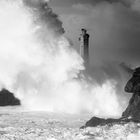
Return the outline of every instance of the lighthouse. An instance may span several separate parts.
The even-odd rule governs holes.
[[[85,66],[88,66],[89,62],[89,36],[90,38],[89,34],[88,34],[86,29],[82,28],[81,31],[80,38],[79,36],[80,46],[80,54],[83,59],[84,59],[84,62]]]

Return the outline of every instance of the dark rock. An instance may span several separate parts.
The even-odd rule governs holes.
[[[129,103],[128,107],[126,109],[122,114],[122,117],[130,117],[137,120],[140,120],[140,95],[136,94],[133,94],[133,95],[130,100]]]
[[[129,102],[129,104],[125,111],[122,113],[122,117],[130,117],[136,120],[140,120],[140,67],[138,68],[136,68],[131,79],[128,81],[125,87],[125,91],[130,93],[131,91],[133,94]]]
[[[0,106],[9,106],[20,105],[20,100],[16,98],[15,98],[14,94],[5,89],[2,89],[0,92]]]
[[[113,118],[106,119],[95,117],[92,118],[88,121],[86,122],[85,126],[82,126],[81,129],[83,129],[87,127],[95,127],[100,125],[100,126],[104,125],[108,125],[112,126],[114,124],[125,124],[129,122],[133,122],[138,123],[139,122],[140,124],[140,121],[135,119],[135,120],[131,118],[130,119],[128,118],[122,118],[124,117],[117,119],[111,119]]]
[[[118,122],[120,120],[118,119],[110,119],[112,118],[106,119],[95,117],[92,118],[88,121],[86,122],[86,126],[95,126],[107,124],[115,122]]]
[[[133,75],[133,76],[127,83],[125,87],[125,91],[129,93],[138,93],[139,95],[140,91],[140,74],[139,76],[135,75]]]

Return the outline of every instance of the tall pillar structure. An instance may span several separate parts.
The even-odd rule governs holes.
[[[89,63],[89,39],[90,35],[88,34],[86,29],[82,28],[81,31],[80,38],[79,36],[80,46],[80,53],[81,57],[85,60],[84,61],[86,67]]]

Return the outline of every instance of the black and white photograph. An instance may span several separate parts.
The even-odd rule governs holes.
[[[140,0],[0,0],[0,140],[140,140]]]

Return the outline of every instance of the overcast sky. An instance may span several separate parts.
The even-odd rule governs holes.
[[[124,62],[133,65],[133,66],[140,65],[140,0],[51,0],[50,5],[54,11],[59,15],[63,23],[64,29],[65,27],[66,35],[73,41],[75,49],[79,50],[78,38],[80,33],[80,28],[84,27],[87,28],[90,35],[90,61],[92,65],[95,64],[109,63],[111,62],[115,63],[116,62]]]

